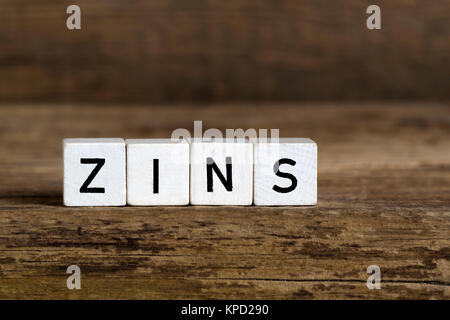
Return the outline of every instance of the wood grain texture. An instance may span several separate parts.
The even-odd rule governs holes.
[[[187,106],[138,106],[97,108],[93,106],[5,106],[0,109],[0,181],[0,298],[54,299],[59,298],[259,298],[288,299],[359,298],[450,299],[450,109],[448,104],[398,104],[338,105],[216,105],[194,108]],[[317,142],[319,154],[318,189],[318,205],[313,207],[170,207],[68,208],[62,206],[62,138],[82,136],[102,137],[121,136],[125,138],[166,137],[177,127],[192,128],[194,119],[204,119],[204,128],[280,128],[282,136],[307,136]],[[82,290],[66,289],[66,267],[72,264],[80,265],[82,275]],[[368,290],[366,268],[373,264],[379,265],[382,273],[382,290]]]
[[[133,1],[111,0],[94,1],[84,0],[75,1],[82,8],[82,31],[69,31],[66,27],[66,8],[71,2],[56,0],[1,0],[0,5],[0,102],[19,102],[53,101],[64,102],[117,102],[254,101],[358,99],[428,99],[437,100],[450,98],[450,25],[448,21],[449,0],[416,0],[376,1],[382,10],[382,31],[369,31],[366,27],[366,10],[374,1],[348,0],[339,1],[325,0],[231,0],[227,1],[211,0],[190,1],[180,0],[137,0]]]

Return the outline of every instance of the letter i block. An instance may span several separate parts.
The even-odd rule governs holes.
[[[122,206],[126,204],[126,172],[125,143],[123,139],[116,138],[104,139],[64,139],[63,143],[64,171],[64,205],[69,206]]]
[[[183,140],[159,139],[126,139],[127,149],[127,203],[130,205],[142,206],[149,205],[189,205],[189,145],[187,141]]]
[[[315,142],[310,139],[296,138],[280,138],[278,143],[269,142],[265,143],[255,143],[254,188],[254,204],[260,206],[306,205],[315,205],[317,202],[317,146]]]
[[[210,141],[203,141],[195,138],[191,143],[191,182],[190,186],[191,198],[191,204],[196,205],[252,205],[253,183],[253,147],[251,143],[243,139],[222,139]]]

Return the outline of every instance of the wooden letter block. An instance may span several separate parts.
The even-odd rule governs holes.
[[[123,139],[115,138],[108,139],[64,139],[63,143],[64,171],[64,205],[69,206],[121,206],[126,204],[126,170],[125,143]]]
[[[251,143],[245,140],[223,139],[212,141],[194,140],[191,143],[191,182],[190,186],[191,198],[191,204],[198,205],[252,205],[253,183],[253,147]]]
[[[317,146],[315,142],[310,139],[296,138],[280,138],[278,143],[255,143],[254,188],[254,204],[261,206],[304,205],[315,205],[317,202]]]
[[[187,141],[183,140],[159,139],[126,139],[127,149],[127,204],[132,205],[142,206],[149,205],[189,205],[189,145]]]

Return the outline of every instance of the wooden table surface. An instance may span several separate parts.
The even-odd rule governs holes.
[[[7,105],[0,108],[0,298],[58,299],[119,298],[157,299],[162,298],[259,298],[282,299],[390,298],[450,299],[450,106],[444,103],[346,104],[330,104],[245,104],[194,106],[145,106]],[[62,206],[62,138],[67,137],[168,137],[175,128],[193,129],[193,120],[203,120],[203,128],[280,128],[280,135],[310,137],[319,144],[318,205],[313,207],[145,207],[67,208]],[[81,290],[68,290],[66,268],[74,263],[81,268]],[[377,264],[381,269],[381,290],[368,290],[366,267]]]

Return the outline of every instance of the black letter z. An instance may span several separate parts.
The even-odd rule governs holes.
[[[98,173],[105,163],[105,159],[97,158],[81,158],[80,160],[81,164],[96,164],[95,168],[92,171],[86,180],[83,184],[80,189],[80,193],[105,193],[105,188],[92,187],[90,188],[88,187]]]

